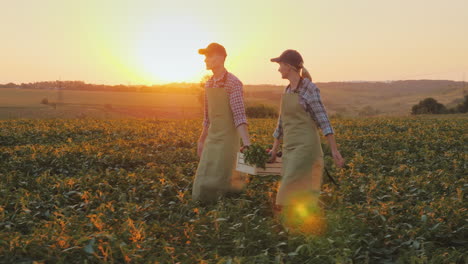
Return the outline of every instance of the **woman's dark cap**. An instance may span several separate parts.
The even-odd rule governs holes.
[[[295,50],[289,49],[287,50],[285,50],[279,57],[271,59],[271,62],[277,62],[277,63],[281,62],[289,64],[298,68],[301,68],[303,63],[303,59],[299,52]]]

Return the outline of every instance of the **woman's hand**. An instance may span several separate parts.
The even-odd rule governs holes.
[[[344,165],[344,160],[339,151],[336,149],[337,150],[332,150],[332,156],[334,160],[335,164],[338,168],[342,168]]]
[[[273,149],[268,152],[270,156],[270,159],[266,162],[270,163],[274,163],[276,160],[277,155],[277,151]]]
[[[339,151],[338,152],[338,147],[335,140],[334,135],[335,134],[327,134],[326,137],[330,146],[331,152],[331,154],[334,160],[335,164],[338,168],[342,168],[344,165],[344,160]]]

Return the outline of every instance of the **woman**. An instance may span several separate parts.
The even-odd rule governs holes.
[[[344,161],[335,143],[334,132],[320,98],[319,90],[311,80],[310,74],[303,66],[302,56],[295,50],[286,50],[278,57],[270,60],[279,63],[279,71],[283,79],[289,80],[289,84],[286,88],[282,98],[281,109],[277,127],[273,135],[275,139],[271,153],[274,162],[281,137],[284,139],[283,152],[283,166],[282,181],[277,194],[275,210],[280,216],[286,226],[295,230],[316,233],[320,233],[324,223],[319,222],[321,214],[318,199],[320,192],[324,163],[318,128],[320,128],[327,139],[336,165],[342,168]]]
[[[237,193],[242,189],[243,185],[242,177],[235,169],[236,155],[240,145],[240,136],[244,145],[241,151],[250,144],[243,98],[243,86],[240,80],[235,76],[227,71],[224,65],[227,54],[225,48],[221,45],[217,43],[211,43],[207,48],[198,50],[200,54],[205,55],[206,69],[213,71],[213,76],[209,79],[205,85],[205,106],[203,128],[198,144],[197,152],[200,159],[195,178],[192,193],[193,199],[207,202],[215,201],[221,196],[231,193]]]

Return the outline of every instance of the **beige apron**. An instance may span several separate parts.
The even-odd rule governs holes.
[[[283,164],[282,179],[276,200],[276,204],[282,206],[281,219],[284,225],[289,228],[291,232],[298,232],[317,235],[322,234],[326,229],[326,223],[323,217],[323,213],[318,203],[322,180],[323,162],[323,154],[318,129],[315,123],[299,102],[299,94],[283,94],[281,108],[281,118],[284,132],[283,137]]]
[[[304,195],[318,195],[320,191],[322,179],[323,161],[323,154],[318,130],[316,125],[309,115],[299,103],[299,95],[286,93],[282,96],[281,116],[284,134],[283,153],[283,173],[281,185],[277,195],[276,204],[286,206],[290,204],[296,197],[300,198]]]
[[[197,169],[193,187],[192,194],[194,200],[209,201],[214,201],[219,197],[225,194],[233,192],[238,192],[243,187],[239,183],[240,174],[235,170],[236,156],[240,146],[240,138],[234,123],[232,112],[230,106],[229,96],[224,88],[206,88],[208,103],[208,113],[210,124],[199,164]],[[237,181],[237,187],[235,182],[232,181]]]

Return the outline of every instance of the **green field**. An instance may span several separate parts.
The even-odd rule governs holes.
[[[467,185],[467,139],[468,115],[452,115],[442,117],[345,119],[332,119],[340,149],[349,167],[345,169],[335,169],[325,147],[327,168],[340,184],[339,188],[325,180],[322,197],[326,204],[328,228],[324,236],[307,236],[287,233],[272,217],[270,201],[275,195],[280,178],[275,176],[251,177],[245,191],[240,197],[221,198],[215,205],[202,205],[190,200],[191,186],[197,165],[196,142],[200,132],[201,120],[97,120],[93,119],[57,120],[0,120],[0,263],[148,263],[441,263],[467,263],[467,211],[466,207]],[[275,120],[251,119],[250,130],[254,143],[271,144]]]

